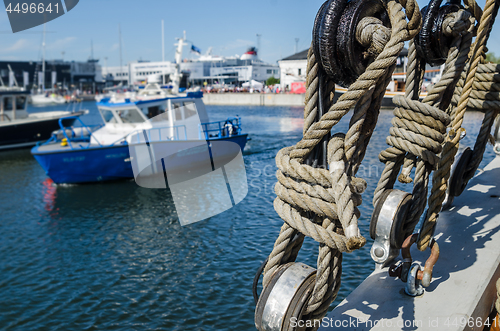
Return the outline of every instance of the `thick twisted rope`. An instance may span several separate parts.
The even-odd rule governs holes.
[[[443,31],[449,36],[455,36],[450,49],[441,80],[435,86],[431,92],[435,93],[443,100],[439,101],[432,95],[427,96],[423,101],[431,103],[436,100],[441,109],[448,109],[448,114],[452,95],[450,89],[456,86],[465,67],[467,62],[472,40],[472,36],[470,20],[470,14],[461,10],[453,16],[446,17],[443,27]],[[433,183],[429,200],[429,207],[423,224],[422,225],[418,242],[418,248],[423,251],[428,248],[444,201],[448,187],[448,181],[450,177],[451,168],[454,162],[455,156],[458,151],[460,138],[464,129],[461,129],[457,132],[451,129],[445,140],[437,169],[433,176]]]
[[[498,279],[496,285],[497,291],[497,295],[496,306],[495,304],[497,312],[499,315],[500,313],[500,279]]]
[[[370,51],[378,54],[375,60],[369,64],[366,70],[334,104],[333,102],[334,84],[321,73],[322,69],[311,48],[308,54],[306,103],[304,114],[304,137],[297,145],[281,150],[276,158],[278,168],[276,189],[277,197],[274,203],[276,211],[285,222],[264,270],[263,286],[267,287],[275,270],[281,265],[296,257],[289,253],[297,233],[311,237],[320,244],[315,286],[311,297],[307,305],[304,318],[314,320],[322,318],[337,295],[340,285],[342,252],[350,252],[363,246],[367,240],[361,236],[357,222],[360,215],[358,207],[361,203],[361,195],[366,188],[366,182],[354,177],[365,154],[368,143],[375,127],[383,94],[389,82],[398,56],[406,41],[412,38],[419,31],[421,19],[418,7],[415,0],[398,2],[391,0],[385,4],[391,20],[390,38],[385,41],[387,29],[380,26],[379,22],[367,21],[363,22],[372,34],[359,30],[359,39],[371,38]],[[355,107],[349,130],[346,135],[336,135],[330,139],[327,156],[330,170],[312,167],[305,163],[307,159],[322,140],[352,107]],[[328,111],[319,120],[320,101]]]
[[[374,196],[374,205],[377,204],[384,191],[393,188],[397,175],[402,166],[399,181],[403,183],[412,183],[410,176],[413,167],[416,167],[414,185],[410,209],[404,222],[403,229],[405,236],[411,234],[418,223],[426,205],[429,176],[433,169],[438,169],[434,177],[434,183],[430,203],[433,209],[427,213],[426,221],[431,214],[433,222],[437,219],[437,213],[440,209],[446,190],[442,193],[442,185],[438,185],[449,173],[454,156],[458,148],[458,139],[453,132],[446,136],[446,127],[451,121],[449,115],[445,111],[452,100],[453,91],[465,67],[472,39],[470,14],[466,11],[462,10],[446,16],[442,28],[445,35],[453,38],[441,79],[420,103],[418,97],[422,74],[420,61],[416,58],[413,44],[411,42],[409,51],[408,84],[409,90],[404,97],[393,98],[397,106],[387,142],[391,147],[380,154],[380,161],[387,163]],[[430,225],[427,221],[427,233]]]

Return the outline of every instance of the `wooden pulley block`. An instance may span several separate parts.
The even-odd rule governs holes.
[[[446,16],[451,13],[457,12],[464,7],[455,3],[448,3],[442,6],[441,7],[442,0],[431,0],[428,6],[422,8],[421,12],[423,19],[422,27],[419,33],[414,39],[417,52],[419,56],[432,66],[440,66],[446,62],[452,41],[452,38],[447,36],[443,33],[443,23]]]
[[[390,20],[386,10],[381,1],[377,0],[353,0],[349,1],[343,0],[328,0],[321,7],[316,17],[313,30],[313,48],[316,58],[328,76],[337,84],[344,87],[351,85],[366,69],[369,64],[374,61],[374,56],[367,55],[368,48],[360,44],[356,37],[356,30],[360,21],[366,17],[373,17],[379,19],[385,27],[390,28]]]
[[[399,250],[407,236],[403,228],[407,213],[411,204],[412,195],[406,192],[394,189],[384,191],[374,210],[370,224],[370,235],[375,241],[371,249],[371,255],[373,260],[377,263],[383,265],[387,264],[399,255]]]
[[[306,331],[305,323],[300,322],[305,311],[308,302],[314,289],[316,274],[316,269],[301,263],[289,263],[279,267],[272,275],[269,285],[264,289],[259,298],[255,313],[255,325],[259,331]]]

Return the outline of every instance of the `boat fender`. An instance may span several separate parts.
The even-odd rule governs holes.
[[[259,297],[255,313],[255,325],[259,331],[295,331],[302,330],[298,327],[303,323],[297,323],[303,316],[315,285],[316,269],[301,263],[293,263],[293,262],[281,266],[273,273],[269,284],[263,291]]]
[[[402,246],[407,235],[404,231],[403,227],[406,216],[410,206],[412,195],[406,192],[394,189],[391,189],[384,192],[376,206],[370,222],[370,235],[375,241],[371,249],[371,255],[373,260],[380,265],[384,266],[390,262],[399,255],[399,250]]]

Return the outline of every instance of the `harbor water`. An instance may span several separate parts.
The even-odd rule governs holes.
[[[206,106],[211,120],[223,120],[230,116],[241,115],[243,129],[251,138],[244,152],[249,188],[248,196],[235,207],[210,219],[184,227],[179,225],[173,202],[164,190],[154,190],[138,187],[133,180],[80,185],[54,185],[30,154],[29,149],[0,152],[0,330],[254,330],[254,300],[252,296],[252,281],[257,269],[270,252],[283,222],[273,210],[275,174],[276,169],[274,158],[278,151],[299,141],[302,134],[302,107],[286,107]],[[391,126],[392,110],[381,111],[378,125],[359,175],[367,180],[368,187],[361,210],[360,229],[367,238],[372,209],[371,202],[383,166],[378,160],[378,153],[386,147],[385,139]],[[374,266],[369,253],[372,239],[359,251],[344,256],[342,283],[336,305],[373,271]],[[462,142],[462,147],[473,146],[483,114],[469,111],[464,124],[468,134]],[[317,245],[311,240],[307,240],[297,260],[312,266],[316,265]],[[98,124],[101,120],[94,102],[86,102],[81,105],[91,112],[82,118],[86,124]],[[493,159],[494,153],[489,145],[482,166]],[[349,119],[344,119],[334,130],[346,132]],[[31,112],[48,110],[31,108]]]

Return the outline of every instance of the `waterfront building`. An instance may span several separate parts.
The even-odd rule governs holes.
[[[278,61],[280,72],[280,81],[281,89],[292,91],[304,91],[307,72],[307,59],[308,49],[307,49]],[[408,50],[404,48],[397,59],[396,66],[392,80],[387,88],[390,91],[397,91],[401,92],[405,90],[406,70],[408,63]],[[427,64],[425,70],[423,86],[426,87],[430,84],[435,83],[440,77],[440,68],[432,67]],[[297,88],[302,86],[302,89]]]
[[[210,48],[206,54],[196,59],[184,59],[180,64],[180,69],[183,74],[184,78],[189,86],[199,86],[219,84],[220,85],[229,85],[240,86],[245,82],[252,80],[264,82],[271,77],[279,78],[279,66],[263,62],[258,58],[255,48],[250,48],[246,53],[241,56],[224,57],[213,55]],[[153,81],[158,82],[168,82],[170,75],[175,71],[175,64],[169,61],[161,62],[135,61],[121,67],[106,67],[102,68],[102,76],[106,81],[118,85],[121,81],[125,85],[129,84],[138,85]]]
[[[41,61],[0,61],[0,76],[5,85],[13,85],[16,80],[18,85],[30,89],[44,85],[47,88],[51,88],[54,83],[59,83],[63,87],[71,87],[72,84],[75,88],[88,89],[92,89],[103,82],[101,66],[98,64],[98,60],[91,59],[85,62],[56,60],[47,60],[45,75],[41,75],[42,67]],[[13,72],[10,73],[9,65]],[[44,84],[41,83],[44,79]]]

